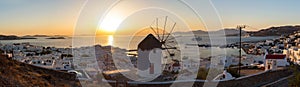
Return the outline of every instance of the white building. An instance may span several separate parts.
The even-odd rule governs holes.
[[[14,50],[13,53],[13,59],[16,60],[20,61],[25,58],[23,54],[23,53],[18,50]]]
[[[198,69],[198,66],[200,66],[199,60],[189,59],[184,59],[186,60],[182,60],[181,64],[182,66],[181,65],[182,69],[190,69],[194,68]]]
[[[211,63],[212,61],[211,67],[221,67],[219,66],[229,67],[231,65],[238,65],[239,61],[238,62],[238,58],[231,57],[227,56],[216,56],[211,58]],[[245,60],[244,55],[242,59],[244,58]]]
[[[55,69],[53,70],[73,70],[71,61],[67,60],[58,60],[54,62],[56,63],[55,64],[53,68]]]
[[[265,44],[269,45],[270,44],[274,44],[274,41],[272,40],[267,40],[266,39]]]
[[[286,55],[278,54],[267,54],[265,57],[266,60],[265,65],[265,70],[275,70],[278,69],[276,68],[280,66],[283,67],[290,65],[289,64],[286,59]]]
[[[286,50],[283,50],[283,54],[284,54],[288,57],[286,58],[290,60],[290,61],[295,63],[296,64],[300,64],[300,49],[299,51],[297,47],[293,47]]]

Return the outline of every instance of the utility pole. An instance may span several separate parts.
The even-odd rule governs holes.
[[[242,51],[242,29],[246,28],[248,26],[244,25],[239,25],[238,24],[237,29],[239,29],[240,33],[239,37],[240,35],[239,49],[239,58],[238,71],[239,76],[241,76],[240,71],[241,73],[241,65]]]

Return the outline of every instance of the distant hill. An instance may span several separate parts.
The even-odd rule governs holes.
[[[201,30],[197,30],[192,32],[195,34],[200,35],[204,34],[208,34],[208,32]]]
[[[63,72],[47,69],[23,63],[13,60],[6,58],[6,56],[0,54],[0,86],[9,87],[77,87],[81,86],[79,81],[75,79],[77,77],[73,74]]]
[[[13,35],[5,36],[7,35],[0,35],[0,40],[14,40],[27,39],[38,39],[36,38],[27,36],[21,37],[20,37]]]
[[[17,40],[22,39],[20,37],[12,35],[7,36],[3,35],[0,35],[0,40]]]
[[[174,32],[174,34],[178,34],[183,35],[187,34],[187,35],[191,33],[191,32],[198,35],[207,35],[208,33],[208,32],[201,30],[194,30],[196,31],[183,32]]]
[[[237,29],[226,29],[222,30],[214,31],[211,32],[217,33],[221,33],[225,32],[225,35],[228,36],[235,36],[239,35],[240,31]],[[248,33],[247,32],[246,33],[243,29],[242,32],[242,34]]]
[[[209,31],[210,33],[215,34],[219,34],[225,32],[226,35],[235,35],[239,34],[240,31],[236,29],[222,29],[224,30],[213,31]],[[194,33],[192,34],[199,35],[208,35],[208,31],[198,30],[192,31]],[[189,34],[192,32],[175,32],[176,35],[176,33],[179,34]],[[245,31],[241,31],[244,33],[245,33]]]
[[[288,35],[294,33],[295,31],[299,31],[300,30],[300,26],[281,26],[279,27],[272,27],[265,29],[264,29],[257,31],[251,32],[247,32],[252,36],[275,36]]]
[[[48,39],[67,39],[64,37],[51,37],[49,38],[45,38]]]
[[[47,35],[25,35],[27,36],[23,36],[26,37],[51,37]]]

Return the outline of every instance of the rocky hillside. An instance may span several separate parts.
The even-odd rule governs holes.
[[[79,87],[81,86],[78,80],[74,79],[77,77],[75,75],[63,72],[52,70],[47,69],[38,67],[31,65],[23,63],[13,60],[6,58],[6,56],[0,54],[0,86],[9,87],[55,87]]]

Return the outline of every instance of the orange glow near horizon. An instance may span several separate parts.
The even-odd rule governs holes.
[[[101,35],[99,36],[104,35],[113,35],[114,34],[114,30],[113,32],[102,29],[98,29],[96,33],[97,36]]]

